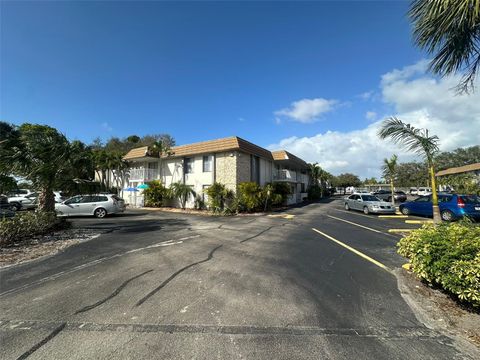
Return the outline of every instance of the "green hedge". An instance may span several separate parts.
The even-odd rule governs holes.
[[[412,266],[413,272],[428,283],[438,285],[456,296],[459,300],[467,302],[476,307],[480,305],[480,227],[467,221],[462,221],[455,223],[446,223],[436,226],[429,224],[412,232],[398,242],[398,253],[410,259]]]
[[[15,217],[2,219],[0,221],[0,246],[7,246],[11,244],[28,238],[33,236],[47,233],[60,225],[62,221],[57,219],[55,212],[30,212],[17,213]]]

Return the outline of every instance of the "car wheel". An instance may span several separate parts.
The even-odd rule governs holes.
[[[94,216],[98,218],[103,218],[107,215],[107,211],[103,208],[99,208],[94,211]]]
[[[404,207],[401,209],[401,213],[404,215],[408,215],[410,214],[410,210],[408,208]]]
[[[10,210],[15,211],[19,211],[21,209],[21,205],[17,203],[11,203],[10,206]]]
[[[369,210],[367,206],[366,205],[363,209],[364,214],[368,215],[369,214]]]
[[[347,204],[349,203],[345,203],[345,207],[344,205],[345,209],[345,210],[349,211],[350,209],[349,205]]]
[[[454,216],[452,212],[448,210],[445,210],[441,212],[441,216],[442,220],[447,221],[452,221],[454,220]]]

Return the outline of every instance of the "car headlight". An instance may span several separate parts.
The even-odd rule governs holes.
[[[379,208],[379,205],[373,204],[375,205],[372,205],[373,208]]]

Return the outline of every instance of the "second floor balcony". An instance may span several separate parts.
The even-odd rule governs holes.
[[[273,172],[273,180],[276,181],[287,181],[296,182],[297,180],[297,175],[295,171],[285,169],[281,169]]]
[[[153,180],[158,179],[159,175],[159,170],[157,169],[141,168],[137,169],[130,169],[129,173],[130,175],[129,179],[132,180],[150,181]]]

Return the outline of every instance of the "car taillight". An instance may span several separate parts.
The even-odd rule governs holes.
[[[457,206],[461,208],[464,208],[465,207],[465,203],[463,199],[460,197],[458,197],[457,200]]]

